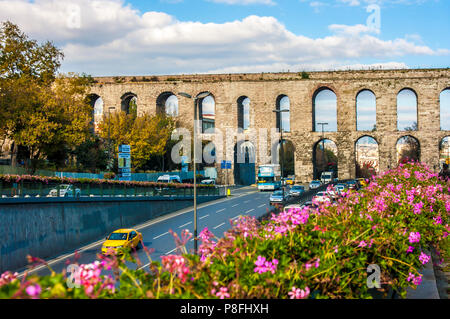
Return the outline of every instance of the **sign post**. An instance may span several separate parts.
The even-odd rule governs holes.
[[[130,181],[131,179],[131,150],[130,145],[119,145],[118,161],[119,177],[120,180]]]
[[[231,170],[232,166],[232,165],[231,161],[225,161],[225,160],[221,162],[221,169],[226,171],[226,184],[227,184],[226,188],[227,196],[230,196],[231,194],[231,193],[228,187],[229,186],[228,179],[228,170]]]

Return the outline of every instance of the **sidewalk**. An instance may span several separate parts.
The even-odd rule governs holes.
[[[435,270],[432,263],[436,263],[438,260],[434,255],[430,262],[427,263],[425,268],[421,271],[420,271],[423,275],[421,284],[415,290],[410,288],[407,289],[407,299],[435,299],[448,298],[447,294],[442,291],[442,287],[443,288],[448,289],[448,276],[440,276],[436,278]],[[439,290],[439,288],[441,291],[441,296]]]

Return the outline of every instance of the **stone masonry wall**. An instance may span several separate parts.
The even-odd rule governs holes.
[[[313,97],[317,90],[323,88],[331,89],[337,95],[337,114],[338,128],[337,132],[325,132],[325,137],[335,142],[338,149],[339,179],[353,178],[355,174],[355,143],[361,137],[367,135],[373,137],[379,144],[380,171],[396,165],[396,144],[399,138],[406,135],[412,135],[419,141],[421,150],[421,160],[432,167],[438,164],[439,144],[443,137],[450,136],[450,131],[440,131],[440,109],[439,96],[443,90],[450,87],[450,69],[423,69],[417,70],[340,71],[336,72],[308,72],[308,78],[302,78],[302,74],[298,73],[225,74],[130,77],[97,77],[91,91],[103,98],[105,114],[111,106],[120,111],[121,97],[128,92],[136,93],[138,100],[138,112],[156,113],[156,100],[163,92],[186,92],[194,96],[207,91],[213,95],[216,105],[216,127],[226,135],[226,128],[237,128],[237,100],[243,96],[250,98],[250,129],[258,130],[262,128],[271,129],[276,127],[275,107],[277,98],[281,95],[287,95],[290,100],[290,110],[291,132],[282,134],[284,138],[289,140],[295,145],[295,173],[297,181],[308,182],[313,178],[313,147],[322,137],[322,132],[313,132]],[[408,132],[397,132],[397,95],[403,88],[409,88],[416,92],[418,105],[418,131]],[[376,95],[377,111],[377,131],[356,131],[356,95],[364,89],[370,90]],[[188,128],[192,128],[193,110],[193,100],[179,96],[179,120]],[[269,132],[267,150],[271,149]],[[233,174],[229,173],[230,182],[233,182]],[[258,151],[256,165],[260,164]],[[219,169],[219,177],[225,176]],[[255,146],[259,146],[259,140]]]

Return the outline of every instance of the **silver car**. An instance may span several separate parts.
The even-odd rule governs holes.
[[[70,184],[63,184],[59,185],[59,196],[62,197],[74,197],[74,192],[76,197],[80,197],[81,195],[81,191],[79,188],[75,188],[75,193],[74,191],[74,186]],[[58,192],[57,188],[54,188],[50,190],[48,197],[57,197]]]

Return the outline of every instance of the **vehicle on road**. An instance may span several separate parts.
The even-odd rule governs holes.
[[[347,186],[341,183],[340,184],[336,184],[334,187],[339,194],[340,195],[344,192],[346,191],[347,187]]]
[[[103,255],[107,255],[112,253],[115,254],[120,254],[120,249],[123,248],[139,249],[142,248],[142,244],[143,238],[141,233],[134,229],[118,229],[110,234],[110,235],[106,237],[106,241],[102,245],[101,251]]]
[[[351,181],[347,181],[346,183],[349,189],[356,189],[358,188],[357,181],[355,180],[349,180]]]
[[[330,194],[329,194],[325,191],[321,191],[317,193],[313,196],[312,201],[315,202],[313,201],[320,203],[327,202],[331,202]]]
[[[285,180],[285,184],[288,185],[294,185],[295,181],[295,178],[291,177],[288,177],[283,180]]]
[[[281,170],[279,164],[269,164],[265,165],[260,165],[258,171],[258,183],[257,181],[258,190],[262,191],[269,190],[273,190],[271,191],[277,190],[281,188]]]
[[[217,182],[213,179],[204,179],[206,180],[202,180],[200,183],[200,184],[209,185],[215,185],[216,183]]]
[[[283,211],[286,212],[287,212],[292,209],[299,210],[301,210],[303,207],[303,205],[297,204],[291,204],[293,205],[288,205],[284,207]]]
[[[270,199],[270,203],[284,203],[289,197],[288,193],[281,190],[278,190],[271,194]]]
[[[322,172],[320,180],[321,180],[322,184],[327,184],[332,182],[333,180],[334,173],[331,171],[325,171],[327,172]]]
[[[75,188],[75,190],[73,184],[63,184],[59,185],[59,196],[62,197],[80,197],[81,195],[81,191],[79,188]],[[48,197],[58,197],[58,192],[57,188],[52,188],[54,189],[51,189],[48,195]]]
[[[311,181],[309,185],[309,189],[315,189],[319,188],[322,184],[321,181],[317,180],[312,180],[314,181]]]
[[[179,176],[177,175],[163,175],[158,177],[157,182],[166,183],[181,183],[181,180]]]
[[[305,191],[305,187],[301,185],[295,185],[290,189],[289,194],[291,196],[298,196],[302,195]]]

